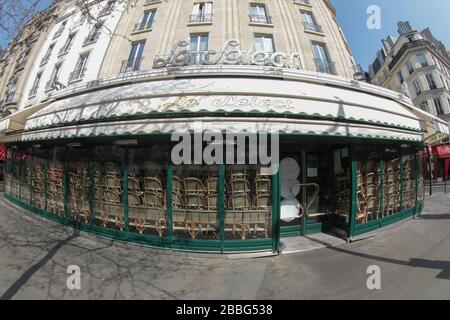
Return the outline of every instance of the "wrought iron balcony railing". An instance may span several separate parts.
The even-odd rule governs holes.
[[[98,40],[100,32],[99,32],[92,34],[85,38],[85,39],[83,43],[83,45],[86,45],[94,43]]]
[[[190,15],[190,23],[200,23],[211,22],[212,20],[212,14],[197,14],[195,15]]]
[[[78,69],[70,73],[69,78],[69,82],[73,82],[75,81],[82,80],[85,74],[86,70],[86,68],[82,68],[84,69]]]
[[[57,78],[50,80],[46,83],[45,90],[45,91],[56,90],[60,90],[66,88],[66,86],[59,82]]]
[[[29,97],[32,97],[36,95],[37,94],[38,86],[35,86],[31,88],[29,92]]]
[[[151,4],[161,2],[161,0],[146,0],[145,4],[148,5],[146,4]]]
[[[305,30],[321,33],[323,33],[322,28],[320,25],[314,23],[304,22],[303,23]]]
[[[149,23],[136,23],[134,26],[134,30],[132,31],[137,31],[149,29],[153,27],[153,23],[154,23],[153,21]]]
[[[136,71],[139,71],[141,66],[142,61],[144,58],[142,57],[140,58],[134,59],[130,59],[124,60],[122,61],[120,73],[124,73]]]
[[[10,102],[14,99],[15,91],[14,92],[10,92],[6,94],[4,101],[4,103],[6,103]]]
[[[353,67],[352,65],[353,74],[353,78],[356,80],[361,81],[365,81],[366,79],[365,72],[361,65],[354,65]]]
[[[261,23],[268,24],[272,24],[272,20],[271,16],[265,15],[250,14],[249,16],[250,18],[250,22]]]
[[[314,59],[316,66],[316,68],[318,72],[325,73],[333,75],[337,75],[335,67],[335,63],[330,61],[319,59]]]

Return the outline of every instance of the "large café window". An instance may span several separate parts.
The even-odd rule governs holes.
[[[93,205],[94,223],[105,228],[117,229],[122,231],[126,229],[124,215],[124,198],[123,171],[123,149],[119,147],[106,145],[94,147],[93,154],[92,172],[93,180]]]
[[[167,176],[168,170],[167,165],[169,157],[168,151],[162,146],[156,145],[148,148],[128,149],[128,211],[129,231],[134,233],[158,236],[166,236],[168,227],[167,222],[167,207],[166,203],[167,195]]]
[[[357,192],[356,223],[361,224],[378,219],[382,216],[381,207],[381,175],[382,173],[380,169],[381,154],[377,147],[361,147],[355,151],[356,169],[356,188]]]

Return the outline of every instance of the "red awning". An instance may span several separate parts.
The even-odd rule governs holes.
[[[0,161],[5,161],[6,159],[6,146],[4,145],[0,145]]]
[[[437,157],[441,159],[446,158],[450,158],[450,144],[446,144],[448,145],[444,145],[435,147],[435,153],[437,156]]]

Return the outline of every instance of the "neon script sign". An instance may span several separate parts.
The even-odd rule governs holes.
[[[192,51],[189,49],[190,43],[187,41],[180,41],[176,42],[169,54],[164,56],[156,56],[154,60],[153,67],[156,69],[170,67],[176,67],[192,65],[216,65],[220,64],[231,65],[247,65],[270,66],[281,68],[286,68],[297,69],[302,68],[302,63],[300,55],[293,49],[290,54],[279,52],[269,52],[259,51],[255,49],[255,41],[252,41],[247,51],[242,51],[240,41],[232,39],[226,41],[220,51],[211,50],[201,51]]]

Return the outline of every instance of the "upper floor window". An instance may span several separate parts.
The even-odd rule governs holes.
[[[75,38],[75,34],[70,34],[66,41],[66,42],[62,48],[60,49],[59,54],[60,55],[62,55],[68,53],[73,43]]]
[[[211,2],[202,2],[198,3],[195,3],[193,7],[192,15],[190,17],[190,22],[197,23],[208,22],[212,21],[212,17],[213,3]]]
[[[319,72],[331,74],[336,74],[334,63],[330,60],[329,56],[328,51],[325,44],[316,42],[312,42],[312,49],[316,66],[317,71]]]
[[[121,71],[122,73],[127,72],[138,71],[141,67],[141,63],[143,59],[143,53],[145,45],[145,41],[140,41],[132,43],[129,55],[127,60],[122,61]]]
[[[304,11],[300,11],[302,22],[306,30],[317,32],[322,32],[322,30],[321,26],[317,24],[316,20],[312,12]]]
[[[113,9],[116,1],[114,0],[110,0],[112,1],[108,1],[103,9],[100,10],[99,15],[99,16],[106,15],[112,12]]]
[[[434,78],[432,74],[426,74],[427,83],[428,83],[430,91],[431,90],[433,90],[437,88]]]
[[[406,65],[408,70],[409,74],[412,74],[414,72],[414,68],[411,62],[408,61]]]
[[[63,21],[58,30],[54,35],[53,38],[54,39],[60,36],[63,32],[66,26],[67,22],[68,21]]]
[[[420,106],[423,111],[427,111],[428,113],[428,102],[426,101],[422,101],[424,102],[421,102]]]
[[[156,9],[153,10],[145,11],[143,16],[138,24],[135,25],[135,31],[139,30],[143,30],[152,28],[154,22],[154,18],[156,13]]]
[[[421,86],[419,80],[415,80],[413,83],[415,88],[416,95],[419,96],[422,92]]]
[[[425,54],[418,54],[417,56],[418,60],[422,67],[428,67],[429,65],[427,58]]]
[[[207,52],[209,44],[209,35],[207,34],[191,34],[190,37],[190,48],[192,59],[192,63],[196,64],[200,63],[202,58],[208,57]]]
[[[70,74],[69,78],[69,82],[78,81],[78,80],[82,80],[86,72],[87,68],[86,69],[88,59],[91,52],[87,52],[80,55],[80,56],[74,71]]]
[[[443,115],[444,113],[444,112],[441,100],[440,98],[434,98],[433,100],[435,107],[437,115]]]
[[[89,34],[87,38],[85,39],[84,44],[85,45],[96,42],[101,32],[102,27],[102,23],[98,23],[94,25]]]
[[[310,5],[310,0],[294,0],[294,3],[297,4],[303,4]]]
[[[42,72],[40,72],[37,74],[32,87],[30,90],[29,95],[29,97],[35,96],[37,92],[42,75]]]
[[[258,34],[254,36],[255,44],[255,50],[259,52],[262,52],[271,53],[275,52],[274,40],[272,35],[266,35]]]
[[[62,86],[61,85],[58,80],[62,66],[62,63],[57,63],[59,64],[56,64],[53,70],[49,81],[47,82],[45,87],[46,91],[56,89],[57,89]]]
[[[257,3],[254,3],[250,4],[250,21],[253,22],[270,24],[271,23],[271,18],[268,14],[267,8],[266,8],[265,4]]]
[[[53,50],[54,46],[54,44],[51,44],[47,50],[46,54],[45,54],[40,63],[40,65],[46,64],[49,60]]]
[[[403,75],[401,71],[400,70],[397,74],[398,79],[400,84],[403,84],[404,83],[404,79]]]

